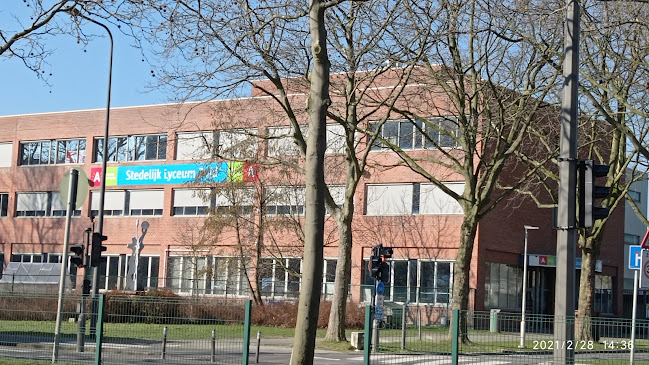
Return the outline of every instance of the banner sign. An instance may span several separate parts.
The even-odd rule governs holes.
[[[239,162],[214,162],[212,163],[199,163],[152,165],[108,166],[106,173],[106,186],[124,186],[165,185],[169,184],[178,185],[195,182],[210,183],[218,183],[226,181],[257,181],[258,164]],[[101,167],[91,169],[90,179],[93,186],[98,186],[101,182]]]
[[[556,267],[556,255],[528,255],[528,266],[533,267]],[[581,269],[582,263],[582,257],[575,257],[575,269]],[[603,264],[601,260],[597,260],[595,266],[595,272],[602,272],[602,266]],[[523,258],[521,254],[521,265],[523,264],[522,262]]]

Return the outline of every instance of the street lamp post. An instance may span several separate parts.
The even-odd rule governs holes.
[[[111,97],[112,71],[113,57],[113,51],[114,43],[112,34],[107,26],[81,13],[78,9],[74,8],[71,15],[78,16],[103,28],[108,34],[110,42],[110,52],[108,76],[106,113],[104,131],[104,136],[102,152],[102,167],[99,200],[97,233],[103,234],[105,189],[106,184],[108,144],[109,132],[110,109]],[[96,331],[98,299],[99,267],[95,267],[93,272],[92,289],[92,299],[91,334]],[[98,349],[99,357],[101,356],[100,349]]]
[[[520,334],[520,341],[519,348],[525,348],[525,322],[526,302],[527,280],[528,253],[528,230],[538,230],[540,227],[525,225],[524,228],[525,232],[524,247],[523,274],[522,293],[522,307],[521,311]]]

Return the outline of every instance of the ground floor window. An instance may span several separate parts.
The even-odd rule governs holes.
[[[249,258],[240,259],[236,257],[219,257],[204,255],[180,255],[168,257],[167,280],[167,288],[177,293],[190,294],[212,294],[228,296],[248,296],[248,280],[246,276],[246,269],[249,265]]]
[[[394,259],[390,263],[390,281],[385,287],[385,300],[396,302],[419,303],[425,304],[446,305],[450,304],[452,283],[452,262],[446,261],[437,261],[421,259],[402,260]],[[363,264],[363,291],[362,296],[364,301],[370,301],[374,279],[370,276],[369,267],[369,259],[364,259]]]
[[[595,285],[594,308],[595,312],[602,314],[613,314],[613,279],[611,276],[601,275],[595,275]]]
[[[515,309],[520,310],[522,301],[522,280],[523,272],[522,267],[499,263],[486,263],[487,267],[485,281],[485,308]]]

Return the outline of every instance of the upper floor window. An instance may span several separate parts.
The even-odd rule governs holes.
[[[16,217],[62,217],[66,215],[66,204],[61,201],[61,197],[59,192],[30,192],[26,193],[17,193],[16,210]],[[81,211],[79,210],[74,210],[72,216],[81,216]]]
[[[451,147],[456,147],[459,134],[459,126],[456,120],[440,117],[438,118],[430,118],[425,122],[421,120],[414,121],[406,120],[387,121],[381,127],[377,135],[390,144],[398,147],[404,150],[423,149],[431,149]],[[381,141],[377,139],[370,149],[375,150],[388,149],[390,145],[384,145]],[[376,129],[377,123],[370,124],[370,129]]]
[[[86,143],[85,139],[71,139],[67,140],[54,140],[40,141],[20,142],[21,165],[40,165],[57,164],[84,163],[86,154]]]
[[[107,161],[130,161],[153,160],[166,160],[167,134],[152,134],[150,135],[135,135],[127,136],[109,137],[108,141]],[[103,144],[104,138],[95,138],[94,162],[103,162]]]
[[[458,202],[435,185],[431,183],[403,183],[401,184],[370,184],[366,185],[366,215],[381,216],[396,215],[429,214],[444,215],[461,214],[464,212]],[[458,182],[449,182],[444,185],[456,194],[461,194],[464,188],[464,183]]]
[[[264,191],[265,197],[265,213],[271,215],[303,215],[305,211],[305,201],[306,193],[304,187],[283,186],[266,187]]]
[[[625,244],[634,245],[639,245],[640,243],[640,236],[631,234],[624,233],[624,242]]]
[[[6,217],[8,213],[8,204],[9,194],[7,193],[0,193],[0,217]]]
[[[110,190],[105,192],[104,203],[104,216],[119,216],[123,215],[138,216],[160,216],[163,214],[164,192],[162,189],[145,189],[141,190]],[[99,212],[99,191],[92,191],[91,200],[91,216],[97,216]]]
[[[637,191],[629,190],[627,195],[637,203],[641,203],[641,193]]]
[[[174,189],[173,208],[173,215],[207,215],[211,210],[217,214],[231,214],[248,215],[252,212],[252,208],[254,199],[254,190],[249,188],[215,189],[197,188],[192,189]]]
[[[0,167],[9,167],[11,166],[12,158],[12,143],[10,142],[0,142]]]
[[[256,157],[258,145],[256,134],[256,129],[251,128],[245,129],[237,129],[214,131],[199,131],[195,132],[179,133],[177,139],[177,147],[176,160],[206,159],[210,158],[219,157],[236,160],[244,160]]]
[[[277,127],[270,127],[268,131],[268,156],[274,157],[299,155],[299,150],[293,139],[293,126],[279,126]],[[338,154],[344,152],[346,140],[345,130],[343,126],[339,124],[327,124],[326,129],[326,138],[327,144],[325,154]],[[301,125],[300,130],[306,140],[308,134],[308,125]]]
[[[176,154],[176,160],[183,160],[206,159],[212,158],[215,154],[215,149],[216,145],[214,141],[219,139],[216,131],[198,131],[194,132],[178,133],[176,143],[177,143]]]

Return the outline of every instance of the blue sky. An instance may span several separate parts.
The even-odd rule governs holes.
[[[84,23],[84,32],[99,35],[93,39],[84,52],[83,46],[70,36],[62,36],[48,39],[48,46],[55,51],[47,60],[51,65],[52,75],[49,80],[51,87],[40,80],[17,59],[0,58],[0,74],[2,78],[0,89],[0,116],[84,109],[106,108],[110,43],[105,31],[98,26],[90,23]],[[116,29],[111,28],[115,41],[112,80],[111,107],[154,104],[168,102],[167,96],[158,92],[146,92],[148,83],[152,81],[151,70],[147,63],[143,62],[139,51],[131,46],[131,41]]]

